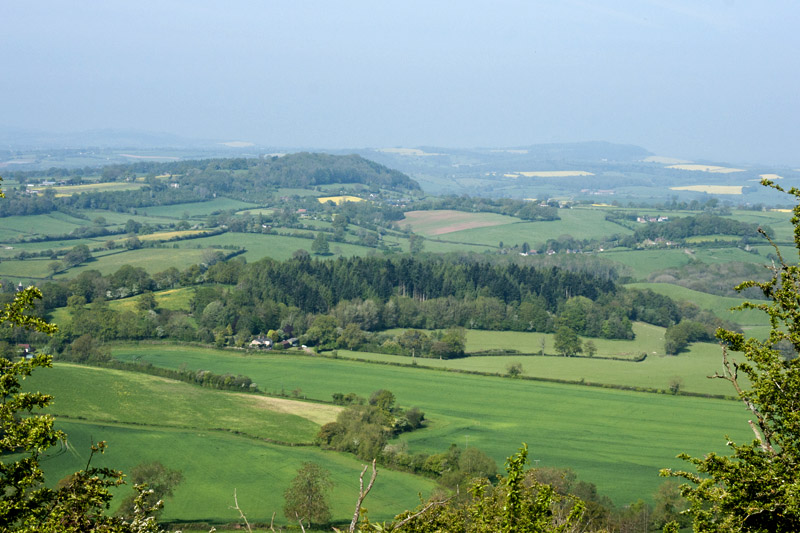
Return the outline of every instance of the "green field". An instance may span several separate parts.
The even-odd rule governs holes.
[[[495,355],[487,356],[473,355],[463,358],[444,360],[417,357],[417,364],[423,366],[481,372],[504,375],[510,363],[521,363],[523,376],[610,385],[662,390],[668,390],[672,381],[678,379],[681,384],[681,390],[695,393],[732,396],[733,392],[729,384],[722,380],[711,380],[706,377],[720,369],[721,353],[715,343],[693,343],[688,351],[676,356],[664,355],[663,328],[641,323],[634,323],[636,339],[631,341],[598,339],[591,339],[599,350],[595,358],[581,357],[568,358],[553,355],[553,334],[467,330],[467,352],[489,350],[514,349],[527,354],[538,353],[541,339],[545,338],[545,356],[531,355]],[[339,357],[409,365],[412,358],[405,356],[338,350]],[[631,360],[643,352],[649,356],[641,363]],[[607,360],[598,357],[619,357],[632,359],[628,361]],[[403,330],[388,330],[396,334]]]
[[[600,254],[605,258],[626,265],[632,269],[636,278],[640,280],[646,279],[651,273],[668,268],[677,268],[685,265],[692,261],[699,261],[709,264],[734,262],[744,262],[760,264],[766,264],[768,260],[764,255],[751,253],[735,247],[715,248],[699,248],[674,247],[665,249],[626,250],[622,251],[610,250]]]
[[[420,406],[426,413],[430,428],[403,436],[413,450],[440,451],[455,443],[468,443],[487,452],[500,464],[524,441],[532,447],[530,457],[542,466],[572,467],[582,479],[596,483],[599,490],[621,504],[649,496],[663,480],[657,477],[658,468],[683,466],[674,456],[682,451],[697,455],[713,450],[724,452],[724,434],[740,441],[749,437],[745,412],[737,402],[666,395],[637,393],[588,387],[470,375],[417,368],[389,366],[301,355],[300,353],[247,355],[236,352],[174,346],[165,347],[123,345],[113,348],[113,356],[125,360],[141,359],[169,368],[205,368],[215,372],[234,372],[249,375],[266,391],[301,389],[303,395],[316,399],[329,399],[334,392],[354,392],[365,397],[378,388],[391,389],[401,406]]]
[[[159,272],[174,266],[180,270],[185,269],[192,265],[202,263],[204,250],[195,248],[141,248],[136,250],[118,251],[102,255],[94,254],[95,259],[56,276],[58,279],[75,277],[81,272],[87,270],[97,270],[105,275],[113,273],[125,265],[143,268],[151,273]],[[42,262],[45,269],[50,260]]]
[[[223,197],[219,197],[209,201],[159,206],[145,207],[138,209],[138,214],[142,214],[148,216],[163,217],[179,219],[186,214],[190,217],[202,217],[210,214],[215,211],[232,210],[236,211],[256,207],[254,204],[249,203]]]
[[[0,239],[5,240],[19,239],[36,235],[64,235],[79,227],[91,224],[90,220],[83,220],[58,212],[47,214],[20,216],[12,216],[0,218]]]
[[[732,311],[731,308],[739,305],[747,299],[734,297],[724,297],[701,292],[676,285],[664,283],[632,283],[625,286],[640,289],[648,289],[660,294],[666,295],[677,301],[684,300],[711,311],[720,318],[734,322],[742,326],[745,332],[758,331],[769,326],[769,322],[767,316],[759,310],[748,310]]]
[[[271,234],[237,233],[228,232],[220,235],[178,242],[180,248],[236,246],[246,247],[247,251],[243,256],[250,262],[266,257],[282,260],[291,258],[293,253],[299,249],[310,251],[313,240],[304,238]],[[326,257],[349,256],[361,256],[377,252],[374,248],[365,247],[346,243],[330,242],[330,250],[333,255]]]
[[[555,221],[526,222],[470,229],[449,233],[441,237],[451,241],[468,242],[496,246],[502,241],[507,247],[527,242],[533,247],[544,243],[549,239],[557,239],[564,235],[568,235],[576,239],[599,239],[615,234],[624,234],[631,233],[618,225],[605,220],[605,212],[601,209],[560,209],[558,213],[562,220]]]
[[[65,364],[57,364],[55,371],[36,372],[26,383],[26,387],[39,390],[45,390],[57,398],[49,412],[70,417],[82,417],[93,422],[164,426],[176,428],[208,430],[222,428],[238,431],[250,436],[294,443],[311,443],[320,425],[308,418],[315,418],[321,421],[334,421],[337,409],[331,406],[319,406],[320,412],[318,416],[303,411],[304,416],[274,410],[268,399],[254,395],[207,389],[172,380],[131,372]],[[311,412],[314,404],[300,404]]]

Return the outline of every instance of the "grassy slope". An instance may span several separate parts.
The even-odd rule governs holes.
[[[215,372],[232,371],[249,375],[265,390],[274,391],[299,389],[310,398],[327,399],[335,392],[354,392],[365,397],[378,388],[390,389],[404,406],[419,405],[426,413],[432,424],[429,429],[406,436],[413,450],[439,451],[456,442],[467,442],[485,450],[500,463],[524,441],[531,446],[531,457],[544,466],[573,467],[582,478],[596,483],[601,491],[608,494],[619,504],[651,494],[662,481],[657,476],[658,468],[682,466],[674,457],[681,450],[697,455],[711,450],[724,451],[724,433],[740,440],[748,438],[744,412],[736,402],[638,393],[386,366],[292,354],[247,356],[241,353],[178,347],[119,346],[112,351],[115,357],[128,360],[139,358],[167,367],[207,368]]]
[[[43,464],[50,484],[85,466],[90,443],[105,439],[109,445],[108,453],[95,459],[94,466],[107,466],[127,471],[137,464],[156,460],[183,473],[185,478],[172,499],[168,500],[164,518],[171,520],[235,521],[237,515],[231,510],[233,490],[237,489],[240,503],[251,520],[268,521],[273,511],[277,511],[280,523],[284,490],[303,462],[312,460],[330,470],[335,486],[331,501],[334,519],[348,520],[354,503],[361,463],[348,455],[322,451],[315,447],[294,447],[282,446],[212,428],[225,428],[263,437],[298,440],[311,438],[319,426],[303,417],[253,406],[267,399],[204,389],[151,376],[71,365],[60,364],[53,370],[41,370],[25,383],[28,388],[45,390],[56,398],[52,412],[83,417],[87,420],[57,417],[57,427],[68,434],[69,449],[49,453]],[[368,502],[372,517],[385,519],[417,502],[417,493],[429,494],[434,484],[427,479],[383,470]],[[295,411],[314,418],[321,410],[327,420],[333,406],[283,401],[301,406]],[[154,421],[164,427],[146,426]],[[118,492],[127,493],[131,488],[123,487]]]

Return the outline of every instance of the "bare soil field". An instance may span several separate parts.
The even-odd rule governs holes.
[[[431,235],[441,235],[468,229],[501,225],[519,221],[515,218],[489,213],[470,213],[452,210],[432,210],[430,211],[412,211],[405,213],[405,219],[399,222],[401,226],[410,225],[415,232]]]

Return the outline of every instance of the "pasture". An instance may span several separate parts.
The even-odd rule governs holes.
[[[159,206],[153,206],[140,208],[137,212],[148,216],[163,217],[177,219],[185,216],[191,218],[204,217],[218,211],[229,210],[237,211],[245,209],[257,207],[255,204],[244,202],[237,200],[223,197],[219,197],[209,201]]]
[[[184,270],[190,266],[203,262],[204,250],[188,248],[142,248],[134,250],[116,251],[101,255],[95,253],[94,260],[73,268],[66,272],[54,277],[59,278],[73,278],[81,272],[87,270],[97,270],[105,275],[115,272],[125,265],[143,268],[151,273],[159,272],[174,266],[180,270]],[[43,262],[46,268],[48,261]]]
[[[633,232],[606,220],[604,209],[588,208],[576,208],[574,209],[560,209],[558,213],[562,220],[550,221],[523,222],[462,230],[447,234],[446,240],[465,242],[495,246],[501,241],[507,246],[520,245],[527,241],[531,246],[537,246],[544,243],[550,239],[558,239],[567,235],[577,239],[601,239],[614,234],[628,234]]]
[[[255,395],[208,389],[173,380],[133,372],[59,363],[54,371],[38,372],[26,381],[26,386],[33,390],[46,390],[58,399],[48,411],[57,416],[80,417],[99,423],[115,423],[162,426],[177,428],[210,430],[216,428],[237,431],[253,437],[291,443],[310,443],[318,430],[319,423],[299,414],[302,410],[276,406]],[[313,417],[317,420],[334,421],[339,408],[322,404],[318,409],[325,415]],[[317,407],[307,403],[303,408]],[[69,391],[85,391],[79,394]]]
[[[109,192],[140,189],[143,185],[142,183],[128,182],[98,182],[96,183],[89,183],[77,185],[69,185],[49,187],[55,191],[55,197],[67,197],[75,194],[97,192]],[[44,191],[45,187],[33,187],[32,189],[40,192]]]
[[[381,388],[392,390],[401,406],[418,406],[426,412],[429,428],[403,436],[412,450],[442,451],[452,443],[466,442],[487,452],[500,464],[525,441],[531,448],[530,458],[542,466],[572,467],[582,479],[596,483],[600,492],[609,495],[618,505],[651,495],[662,481],[657,475],[659,468],[685,466],[674,456],[682,450],[695,456],[711,451],[725,452],[724,434],[740,441],[749,438],[745,410],[735,401],[639,393],[514,379],[480,376],[408,367],[398,367],[303,355],[299,352],[249,355],[239,352],[184,347],[119,345],[112,349],[113,357],[125,360],[139,359],[170,368],[204,368],[216,372],[233,372],[249,375],[264,390],[275,392],[298,389],[309,398],[328,400],[334,392],[354,392],[364,397]]]
[[[730,309],[737,306],[747,299],[734,297],[725,297],[702,292],[676,285],[664,283],[632,283],[625,286],[638,289],[649,289],[660,294],[666,295],[678,301],[683,300],[693,303],[701,308],[710,310],[720,318],[734,322],[745,328],[752,327],[767,327],[769,323],[768,319],[763,312],[756,310],[746,310],[734,311]]]
[[[179,247],[187,249],[191,247],[220,247],[229,246],[244,247],[248,251],[243,255],[249,261],[255,261],[264,257],[269,257],[280,260],[290,259],[295,251],[302,249],[310,252],[313,239],[285,236],[273,234],[235,233],[228,232],[223,234],[194,239],[177,243]],[[330,242],[330,250],[333,255],[326,257],[348,256],[360,256],[375,252],[375,249],[348,243]]]
[[[340,408],[335,406],[211,390],[152,376],[58,363],[54,369],[41,369],[25,382],[28,390],[43,389],[56,397],[52,411],[56,416],[56,426],[68,433],[68,447],[49,452],[42,462],[50,485],[86,465],[90,443],[104,440],[109,444],[108,453],[94,458],[92,466],[104,466],[129,471],[138,464],[156,460],[183,473],[184,481],[168,501],[164,515],[165,520],[225,522],[236,520],[237,515],[229,509],[235,488],[250,521],[269,521],[272,511],[277,511],[277,523],[282,523],[283,492],[303,462],[312,460],[330,470],[335,489],[330,497],[334,520],[349,520],[356,495],[361,463],[349,455],[322,451],[315,447],[288,447],[265,442],[264,438],[296,443],[311,440],[321,424],[333,419]],[[417,494],[428,495],[435,483],[410,475],[381,469],[376,486],[367,501],[372,517],[385,519],[418,503]],[[132,489],[123,486],[116,493],[122,497]]]

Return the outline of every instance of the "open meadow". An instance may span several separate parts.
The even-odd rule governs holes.
[[[356,498],[361,463],[349,455],[321,450],[312,446],[285,446],[268,441],[310,442],[321,424],[334,419],[340,407],[254,395],[212,390],[148,375],[58,363],[54,369],[37,371],[26,383],[28,390],[43,389],[57,398],[49,412],[56,414],[57,426],[68,434],[68,447],[59,446],[47,454],[43,463],[49,485],[85,466],[91,443],[105,440],[109,451],[93,460],[93,466],[106,466],[129,472],[136,464],[155,461],[182,472],[184,480],[167,503],[163,519],[175,521],[234,522],[238,516],[231,508],[234,489],[250,521],[269,522],[272,512],[277,511],[276,523],[286,523],[282,516],[283,492],[303,462],[312,460],[328,469],[336,489],[330,497],[334,521],[348,521]],[[372,517],[386,520],[401,510],[418,504],[417,494],[427,496],[434,488],[432,481],[412,475],[381,469],[375,488],[368,501]],[[121,496],[132,491],[126,486],[116,490]]]
[[[658,468],[683,466],[674,456],[683,451],[697,455],[713,450],[723,452],[725,433],[739,440],[747,438],[746,413],[736,401],[642,393],[496,377],[472,375],[419,368],[391,366],[303,355],[299,352],[260,354],[176,346],[173,345],[119,345],[112,349],[113,357],[129,361],[140,360],[168,368],[208,369],[216,373],[232,372],[248,375],[266,392],[297,391],[300,396],[327,401],[334,392],[354,392],[364,397],[381,388],[393,391],[400,406],[418,406],[425,412],[430,427],[404,436],[412,451],[420,450],[431,452],[444,450],[453,442],[481,448],[500,464],[524,442],[529,443],[532,458],[541,466],[572,467],[582,479],[596,483],[599,490],[621,505],[652,494],[662,481],[657,475]]]

